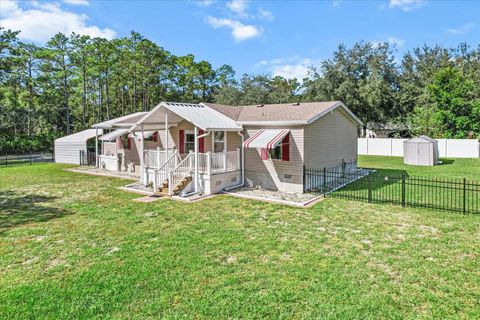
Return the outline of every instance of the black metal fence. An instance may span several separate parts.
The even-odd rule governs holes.
[[[405,173],[399,173],[361,169],[355,172],[349,172],[333,169],[325,169],[305,168],[305,191],[322,194],[326,196],[364,201],[371,203],[386,203],[404,206],[429,208],[456,212],[480,214],[480,182],[467,179],[453,179],[410,176]]]
[[[27,154],[13,154],[5,153],[0,156],[0,167],[4,166],[8,166],[24,164],[31,164],[45,162],[54,162],[54,152],[32,152]]]
[[[79,162],[81,166],[91,166],[96,165],[96,154],[94,151],[90,151],[80,150],[79,153]]]

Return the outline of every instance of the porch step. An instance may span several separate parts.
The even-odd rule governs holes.
[[[173,189],[173,193],[176,194],[180,193],[192,180],[192,177],[190,176],[186,176],[188,177],[184,177]]]
[[[191,182],[193,178],[191,176],[187,176],[182,179],[173,189],[173,194],[178,194]],[[162,183],[157,192],[153,193],[155,194],[162,195],[167,195],[169,194],[169,190],[168,186],[169,182],[168,179]]]

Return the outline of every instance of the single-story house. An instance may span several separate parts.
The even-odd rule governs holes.
[[[245,184],[266,189],[300,193],[304,191],[304,168],[343,168],[356,169],[357,155],[357,139],[363,123],[341,101],[327,102],[295,103],[242,106],[231,106],[208,103],[191,104],[187,103],[161,102],[149,112],[138,113],[93,125],[95,129],[103,129],[106,133],[99,138],[102,143],[101,152],[98,156],[98,166],[111,170],[135,170],[145,185],[152,185],[155,191],[171,195],[176,194],[185,195],[195,193],[210,194]]]

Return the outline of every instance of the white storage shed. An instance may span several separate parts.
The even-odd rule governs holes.
[[[80,151],[83,150],[86,154],[87,150],[87,144],[89,140],[95,138],[97,129],[88,129],[83,131],[56,139],[54,144],[55,148],[55,162],[60,163],[76,164],[80,164]],[[102,130],[98,128],[98,134],[101,135],[102,134]]]
[[[438,163],[439,154],[438,149],[438,143],[436,140],[424,135],[417,137],[406,140],[403,144],[404,152],[404,164],[417,165],[432,166]]]

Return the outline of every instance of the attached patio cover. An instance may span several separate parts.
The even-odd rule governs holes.
[[[145,115],[148,113],[146,112],[137,112],[135,113],[120,117],[109,120],[92,125],[93,128],[101,128],[105,129],[120,128],[129,128]]]
[[[99,140],[104,141],[113,141],[122,136],[123,135],[127,134],[129,130],[127,129],[118,129],[103,135],[99,138]]]
[[[183,120],[190,122],[200,129],[207,131],[242,131],[242,126],[235,123],[235,121],[210,107],[204,104],[177,103],[169,102],[162,102],[139,120],[135,125],[130,128],[130,131],[139,131],[143,125],[143,130],[152,130],[161,129],[165,124],[165,115],[168,114],[168,126],[175,126]]]
[[[273,149],[274,148],[281,143],[282,139],[288,134],[290,130],[286,129],[267,129],[269,130],[262,129],[257,132],[246,140],[243,144],[243,148],[269,149]]]

